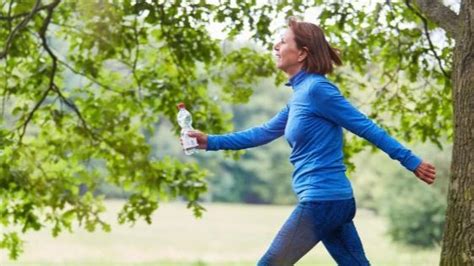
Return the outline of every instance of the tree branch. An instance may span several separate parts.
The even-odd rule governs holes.
[[[46,98],[51,90],[51,89],[49,86],[48,88],[43,94],[41,98],[36,104],[30,112],[27,117],[23,124],[17,128],[22,130],[20,134],[18,143],[21,144],[23,138],[26,132],[26,129],[28,124],[31,120],[32,119],[34,114],[39,108]]]
[[[52,47],[49,46],[46,36],[47,29],[51,22],[53,11],[62,0],[56,0],[46,8],[48,12],[46,17],[38,33],[41,43],[41,44],[52,60],[52,68],[49,77],[49,84],[47,89],[43,94],[40,99],[29,113],[26,119],[18,129],[21,129],[19,140],[20,145],[26,132],[27,127],[36,112],[40,107],[50,93],[51,91],[58,95],[59,99],[75,113],[79,119],[82,125],[82,128],[90,135],[93,140],[100,141],[104,141],[101,137],[90,129],[86,121],[77,107],[71,100],[65,97],[55,82],[55,77],[58,67],[58,63],[62,64],[75,73],[85,77],[105,89],[119,93],[123,95],[124,92],[115,91],[107,86],[92,78],[87,76],[87,75],[76,70],[65,62],[61,61],[54,53]],[[138,52],[136,52],[136,56],[138,57]],[[136,61],[134,65],[136,68]]]
[[[6,16],[0,16],[0,20],[8,21],[10,22],[16,19],[27,16],[32,12],[24,12],[22,13],[11,16],[10,13]],[[49,8],[50,5],[44,5],[37,8],[36,7],[36,12],[39,11]],[[38,2],[40,2],[39,0]]]
[[[424,15],[429,19],[445,30],[445,31],[455,39],[458,33],[459,29],[459,16],[453,11],[448,7],[443,4],[440,0],[415,0],[416,4]]]
[[[39,32],[40,39],[42,40],[42,44],[44,48],[52,59],[52,70],[50,75],[50,79],[49,88],[53,89],[54,84],[54,80],[57,68],[57,57],[52,51],[47,42],[46,36],[46,32],[51,21],[53,12],[55,7],[59,4],[61,0],[55,0],[50,6],[47,10],[48,10],[48,13],[41,28]]]
[[[106,90],[114,92],[119,94],[124,95],[128,92],[134,92],[132,91],[120,91],[113,89],[97,80],[92,77],[89,76],[85,73],[79,71],[74,68],[66,62],[60,59],[58,59],[58,63],[62,64],[72,72],[83,77],[84,77],[100,87],[101,87]]]
[[[137,26],[137,18],[135,18],[133,27],[134,33],[134,38],[136,47],[135,52],[135,57],[132,68],[132,73],[137,84],[138,88],[138,95],[140,101],[142,98],[142,91],[141,82],[136,73],[138,58],[139,60],[139,54],[140,46],[138,33]]]
[[[10,0],[9,6],[8,9],[7,16],[9,16],[10,18],[12,10],[13,0]],[[10,20],[6,23],[8,23],[8,29],[10,33],[12,30],[12,21]]]
[[[442,65],[442,61],[438,54],[437,54],[434,46],[431,40],[428,27],[428,20],[419,12],[414,8],[410,5],[410,0],[405,0],[405,2],[408,8],[414,12],[422,21],[424,26],[424,31],[428,41],[430,48],[430,49],[433,53],[444,76],[448,78],[451,78],[449,74],[445,71]],[[443,4],[443,7],[448,8],[444,6]]]
[[[49,89],[55,92],[66,105],[74,111],[80,120],[84,128],[91,136],[95,140],[97,140],[96,136],[89,128],[81,113],[74,103],[69,100],[62,94],[60,90],[54,82],[54,79],[56,72],[58,60],[57,56],[53,53],[46,40],[45,34],[48,26],[51,21],[52,15],[54,8],[58,5],[61,0],[57,0],[52,3],[50,8],[48,8],[48,15],[41,29],[39,34],[45,49],[48,53],[52,59],[53,63],[52,70],[50,78],[50,82]]]
[[[94,140],[99,140],[98,136],[89,128],[87,123],[83,117],[80,111],[74,103],[63,95],[58,87],[54,84],[53,87],[53,91],[59,96],[60,100],[68,106],[77,116],[81,122],[83,127],[90,135]]]
[[[167,27],[163,26],[161,29],[162,32],[165,37],[165,42],[169,45],[170,49],[170,55],[172,60],[173,60],[178,72],[180,72],[184,74],[182,75],[178,75],[178,79],[182,84],[186,84],[188,83],[185,77],[187,77],[186,73],[189,73],[181,62],[177,57],[174,50],[172,49],[176,48],[172,46],[169,41],[173,39],[168,30]],[[159,4],[155,1],[154,3],[157,9],[159,9],[161,22],[164,25],[168,23],[164,20],[167,18],[166,13],[166,11],[163,4]]]
[[[102,83],[96,79],[88,75],[87,74],[76,69],[65,61],[61,59],[58,58],[58,63],[62,64],[63,65],[67,68],[74,73],[83,77],[94,83],[100,87],[106,90],[114,92],[125,96],[126,95],[134,92],[133,90],[121,91],[116,90]],[[107,43],[111,45],[114,45],[110,41],[106,39],[102,36],[98,34],[88,32],[84,32],[80,30],[75,27],[65,24],[57,23],[55,23],[55,25],[71,29],[81,34],[88,35],[92,35],[96,38],[98,38]],[[132,67],[132,65],[126,61],[118,60],[123,63],[129,67]],[[136,51],[136,55],[138,58],[138,51]],[[136,75],[133,76],[136,78]]]
[[[5,56],[5,70],[4,85],[4,89],[2,99],[1,115],[3,118],[4,114],[6,101],[6,99],[8,95],[8,78],[10,75],[8,65],[8,59],[6,54]],[[10,16],[11,14],[13,2],[13,0],[10,0],[10,3],[9,3],[7,15]],[[12,25],[11,21],[8,21],[8,31],[11,32],[12,32]]]
[[[23,138],[26,132],[27,125],[32,119],[35,112],[37,111],[48,95],[50,91],[54,90],[55,85],[54,80],[56,74],[57,66],[57,58],[51,50],[47,42],[46,37],[46,33],[48,26],[51,21],[53,12],[56,7],[60,2],[62,0],[56,0],[47,7],[48,12],[47,15],[40,30],[39,31],[39,35],[43,46],[52,59],[52,68],[50,76],[50,81],[47,90],[43,94],[41,98],[30,112],[26,120],[22,125],[22,130],[19,137],[19,144],[21,144]],[[40,0],[37,0],[36,5],[34,9],[36,9],[39,4]],[[30,13],[33,14],[34,12]]]
[[[78,33],[84,35],[91,36],[91,35],[109,45],[116,45],[108,39],[107,39],[103,36],[93,31],[86,32],[79,29],[77,27],[62,23],[53,23],[54,25],[59,26],[73,30]]]
[[[26,16],[10,33],[6,41],[4,50],[0,52],[0,60],[4,58],[5,58],[12,43],[16,34],[21,30],[26,27],[26,26],[32,18],[39,10],[38,8],[40,4],[41,0],[36,0],[35,4],[31,12],[29,12]]]

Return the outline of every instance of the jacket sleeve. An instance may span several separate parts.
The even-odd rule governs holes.
[[[316,114],[325,118],[345,128],[355,134],[367,140],[389,155],[392,159],[396,159],[408,170],[413,171],[419,166],[422,160],[392,137],[389,134],[356,108],[340,93],[339,89],[329,82],[319,82],[312,86],[309,93],[311,100],[315,103],[314,107]]]
[[[263,145],[272,141],[283,135],[285,130],[289,109],[287,105],[283,109],[267,122],[261,125],[244,130],[232,133],[220,135],[208,135],[208,143],[207,150],[239,150]]]

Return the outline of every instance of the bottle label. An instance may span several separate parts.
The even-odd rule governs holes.
[[[184,149],[188,149],[193,148],[198,146],[198,143],[196,138],[186,137],[184,137],[182,141],[183,141],[183,147]]]

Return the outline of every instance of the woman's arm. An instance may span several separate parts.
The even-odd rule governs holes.
[[[249,129],[232,133],[220,135],[204,135],[203,133],[195,132],[190,132],[190,136],[198,138],[199,148],[210,150],[239,150],[263,145],[283,135],[286,125],[288,114],[288,106],[285,106],[280,112],[267,122],[259,126],[253,127]]]
[[[324,117],[343,127],[357,135],[364,138],[372,143],[389,155],[392,159],[396,159],[405,167],[416,174],[419,178],[428,183],[434,181],[434,167],[427,163],[422,163],[422,160],[389,135],[386,131],[377,125],[358,110],[341,94],[337,87],[330,83],[322,82],[314,85],[310,91],[310,96],[315,105],[315,112],[319,115]]]

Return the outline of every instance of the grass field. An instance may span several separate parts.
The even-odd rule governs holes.
[[[255,265],[272,240],[275,234],[292,210],[293,206],[270,206],[231,204],[205,204],[207,211],[201,219],[194,218],[190,210],[180,203],[170,203],[161,205],[154,217],[152,225],[137,223],[134,227],[116,225],[114,213],[121,205],[121,201],[109,201],[106,217],[113,225],[111,233],[96,232],[92,234],[79,229],[73,234],[65,233],[56,238],[52,237],[49,231],[42,231],[28,235],[26,239],[25,252],[17,263],[8,261],[4,252],[0,253],[0,266],[57,266],[61,265],[74,266],[151,266],[158,265],[171,266],[184,265],[205,266]],[[386,225],[382,219],[365,210],[358,210],[355,222],[361,236],[368,257],[373,265],[438,265],[440,249],[424,250],[417,250],[393,244],[385,234]],[[303,258],[297,265],[336,265],[327,253],[322,245],[318,245]]]

